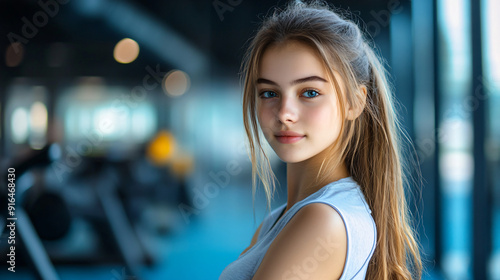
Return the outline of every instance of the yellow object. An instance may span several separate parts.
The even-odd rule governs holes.
[[[150,160],[155,164],[160,165],[167,164],[171,159],[174,153],[176,146],[175,139],[173,135],[169,132],[165,131],[160,131],[156,136],[150,143],[147,149],[147,155]]]

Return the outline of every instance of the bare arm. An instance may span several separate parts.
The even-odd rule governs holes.
[[[341,217],[337,211],[328,205],[320,203],[312,203],[301,208],[278,235],[270,246],[259,268],[253,278],[255,280],[280,279],[338,279],[342,274],[346,258],[347,248],[347,239],[345,226]]]

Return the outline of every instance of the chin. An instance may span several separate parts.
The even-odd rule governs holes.
[[[304,161],[309,158],[311,158],[304,155],[293,154],[289,153],[276,153],[277,155],[283,162],[288,163],[296,163]]]

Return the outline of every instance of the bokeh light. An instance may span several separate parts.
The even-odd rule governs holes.
[[[139,53],[139,46],[137,42],[129,38],[124,38],[126,39],[123,39],[117,43],[114,49],[114,57],[116,61],[123,64],[127,64],[132,62],[138,57]]]
[[[44,147],[46,143],[46,136],[48,119],[48,115],[46,106],[40,101],[35,101],[32,105],[30,109],[30,133],[29,142],[30,146],[34,149],[40,149]]]
[[[45,133],[45,132],[47,128],[47,117],[48,115],[46,106],[42,103],[38,101],[33,103],[30,110],[30,117],[31,129],[36,132]]]
[[[15,109],[12,115],[11,124],[12,141],[17,144],[20,144],[26,142],[28,136],[29,130],[29,115],[27,109],[20,107]]]
[[[166,131],[160,131],[150,143],[147,149],[147,156],[154,164],[158,165],[162,165],[168,163],[172,157],[174,153],[176,145],[175,138],[170,132]]]
[[[175,70],[168,72],[163,81],[163,88],[166,93],[171,96],[178,96],[182,95],[189,89],[190,85],[190,80],[188,75],[184,72],[180,70]]]
[[[19,65],[22,61],[24,57],[24,47],[21,43],[17,42],[16,42],[9,45],[6,51],[6,65],[9,67],[15,67]]]

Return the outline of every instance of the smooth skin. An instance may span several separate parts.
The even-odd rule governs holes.
[[[287,163],[287,205],[285,213],[295,204],[324,186],[305,187],[314,179],[323,159],[328,155],[325,150],[338,139],[343,121],[338,96],[333,83],[320,59],[311,47],[299,42],[289,41],[281,44],[269,46],[262,57],[257,84],[257,113],[260,126],[266,139],[281,160]],[[253,279],[257,280],[278,279],[338,279],[342,274],[347,254],[347,237],[344,223],[338,212],[328,205],[320,203],[314,203],[305,206],[299,210],[273,241],[262,261]],[[304,137],[297,142],[284,144],[277,140],[277,134],[284,131],[294,132]],[[343,163],[327,178],[332,182],[351,175]],[[347,107],[346,118],[356,118],[363,109]],[[255,245],[260,229],[259,225],[250,245],[242,254]],[[343,89],[342,78],[335,72],[335,78]],[[366,87],[360,88],[366,97]]]

